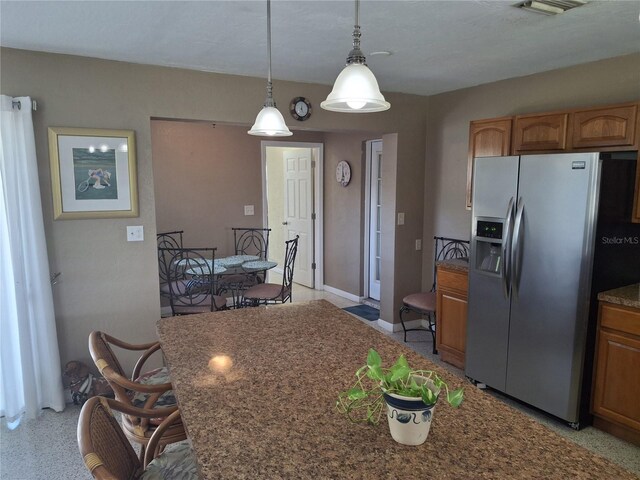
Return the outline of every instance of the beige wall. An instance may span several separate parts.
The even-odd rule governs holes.
[[[51,270],[62,272],[61,282],[53,288],[62,364],[71,359],[88,361],[87,340],[90,331],[99,329],[133,342],[155,339],[155,323],[159,316],[160,303],[157,287],[157,271],[155,247],[156,220],[151,128],[151,118],[187,119],[249,126],[264,102],[265,79],[224,75],[2,48],[0,52],[0,90],[3,95],[29,95],[38,101],[39,108],[34,117],[34,122],[46,234]],[[138,165],[140,217],[131,219],[53,221],[47,135],[50,126],[132,129],[136,135]],[[413,227],[422,231],[422,203],[412,205],[413,196],[423,197],[424,136],[427,98],[400,94],[384,94],[393,106],[390,111],[369,115],[345,115],[321,110],[318,105],[330,91],[330,86],[274,81],[274,98],[285,115],[290,98],[304,95],[314,106],[312,117],[302,124],[287,118],[289,126],[314,131],[348,131],[398,133],[398,170],[411,177],[405,180],[406,190],[398,191],[396,200],[401,204],[411,204]],[[127,225],[144,225],[145,242],[127,243],[125,231]],[[420,261],[402,272],[411,282],[420,277]],[[394,305],[385,306],[391,313],[398,310],[397,298],[401,295],[391,281],[386,283],[393,291]],[[402,234],[396,247],[406,251],[410,245]],[[403,284],[403,289],[414,290],[421,286],[418,280],[411,288]],[[388,235],[396,235],[395,228],[389,227]],[[325,229],[338,232],[330,223]]]
[[[232,227],[262,227],[261,161],[260,138],[247,136],[246,127],[218,125],[214,126],[210,123],[194,122],[156,121],[151,122],[152,151],[156,217],[156,227],[158,231],[184,230],[184,245],[191,247],[217,247],[216,257],[234,254],[234,245]],[[244,216],[244,205],[253,205],[255,214],[251,216]]]
[[[465,198],[469,124],[471,120],[594,105],[615,103],[640,99],[640,53],[488,84],[429,97],[427,131],[427,148],[424,190],[424,247],[422,284],[424,289],[429,289],[432,282],[433,235],[470,239],[470,211],[465,209]]]
[[[362,133],[327,133],[325,137],[324,158],[324,211],[325,225],[324,244],[325,284],[357,296],[363,296],[364,215],[365,175],[365,141],[380,138],[374,134]],[[351,167],[351,181],[345,188],[336,181],[336,168],[338,163],[345,159]]]

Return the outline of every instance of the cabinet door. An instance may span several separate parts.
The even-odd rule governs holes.
[[[522,152],[545,151],[552,151],[565,150],[567,146],[567,139],[568,113],[558,113],[560,114],[521,116],[517,116],[515,119],[513,147],[515,155]]]
[[[464,369],[466,345],[467,309],[468,273],[456,270],[452,270],[439,266],[437,272],[436,323],[436,345],[442,360],[458,367]]]
[[[579,111],[573,114],[572,127],[572,148],[585,148],[619,146],[634,146],[636,138],[636,130],[637,104],[608,108],[602,108]]]
[[[468,160],[466,203],[467,208],[471,207],[473,176],[473,159],[477,157],[502,156],[509,155],[510,151],[512,120],[511,118],[501,118],[488,120],[472,121],[470,125]]]
[[[601,329],[598,334],[597,359],[595,378],[593,406],[593,413],[615,422],[640,431],[640,367],[640,339],[606,330]]]
[[[453,364],[459,368],[464,369],[466,338],[467,302],[466,298],[455,292],[451,292],[444,290],[438,295],[436,339],[437,348],[443,361]]]
[[[636,177],[634,201],[634,206],[632,216],[632,222],[636,223],[640,223],[640,155],[636,162]]]

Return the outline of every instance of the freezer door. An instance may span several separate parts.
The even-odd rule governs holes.
[[[519,157],[489,157],[475,159],[471,237],[472,238],[470,255],[467,332],[465,372],[468,377],[503,391],[505,387],[510,305],[507,291],[503,282],[506,280],[501,270],[498,274],[488,274],[479,268],[490,244],[478,237],[477,223],[479,219],[498,221],[504,226],[510,201],[516,197]],[[510,240],[506,237],[506,228],[503,228],[503,239],[495,239],[497,243]]]
[[[519,200],[514,226],[511,312],[506,393],[570,422],[577,422],[582,364],[584,352],[589,296],[599,165],[598,153],[522,156],[520,161]]]

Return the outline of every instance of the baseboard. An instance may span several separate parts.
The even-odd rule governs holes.
[[[173,316],[172,315],[172,311],[171,306],[162,306],[161,309],[161,318]]]
[[[378,326],[389,332],[394,332],[402,331],[402,323],[391,323],[386,321],[380,318],[377,322]],[[405,321],[405,325],[407,329],[416,328],[423,328],[428,329],[428,322],[423,319],[418,319],[416,320]]]
[[[327,285],[323,285],[323,290],[330,293],[352,301],[360,304],[363,299],[364,298],[338,289]]]

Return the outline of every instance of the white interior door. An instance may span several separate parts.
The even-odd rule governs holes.
[[[301,284],[310,288],[314,288],[314,273],[313,268],[314,254],[313,243],[314,239],[313,224],[313,175],[312,148],[297,148],[290,150],[286,150],[283,154],[284,159],[285,191],[285,214],[284,218],[285,238],[289,240],[299,235],[298,250],[294,270],[294,282]]]
[[[371,170],[370,181],[369,224],[369,273],[368,277],[369,293],[369,297],[375,300],[380,300],[380,295],[381,239],[380,225],[381,213],[381,199],[380,201],[381,182],[382,140],[371,141],[369,165]]]

